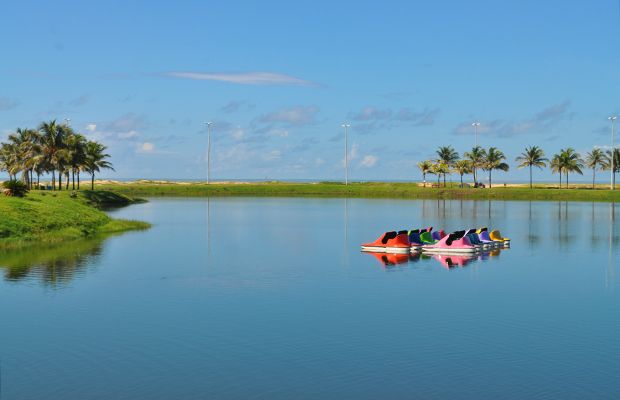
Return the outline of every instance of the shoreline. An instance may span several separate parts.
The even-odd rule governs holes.
[[[213,182],[209,184],[205,182],[161,181],[153,181],[143,180],[131,182],[106,181],[96,181],[96,188],[102,191],[110,191],[133,197],[137,196],[148,197],[271,197],[370,198],[420,199],[513,200],[611,202],[620,202],[620,192],[618,188],[613,191],[606,189],[607,185],[600,185],[592,190],[591,185],[581,184],[569,185],[570,188],[558,189],[557,185],[547,185],[537,184],[531,190],[528,184],[497,185],[492,188],[461,188],[455,183],[446,187],[424,187],[419,183],[357,182],[346,185],[336,182],[293,183],[272,181],[268,182]]]

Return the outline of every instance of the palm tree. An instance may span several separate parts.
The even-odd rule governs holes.
[[[62,187],[62,179],[61,177],[69,154],[65,147],[65,137],[66,129],[57,124],[55,120],[49,122],[45,122],[40,125],[42,152],[49,169],[52,174],[52,186],[55,191],[56,185],[55,172],[58,171],[59,191]]]
[[[568,174],[572,172],[582,175],[583,161],[578,153],[572,148],[565,149],[561,149],[560,153],[553,156],[558,168],[560,175],[564,172],[566,180],[566,186],[568,189]],[[560,182],[560,188],[561,186],[561,180]]]
[[[440,146],[436,152],[438,158],[438,162],[442,163],[447,167],[445,172],[443,172],[444,180],[444,188],[446,185],[446,174],[450,173],[450,169],[453,165],[459,158],[459,154],[454,149],[452,146]]]
[[[91,174],[91,190],[94,190],[94,183],[95,173],[100,171],[102,169],[109,169],[114,170],[111,163],[105,159],[111,157],[106,152],[105,154],[106,146],[94,141],[87,141],[85,148],[85,155],[84,170]]]
[[[558,173],[559,175],[559,187],[561,190],[562,174],[563,170],[562,161],[560,155],[561,154],[555,154],[550,162],[550,165],[552,173]]]
[[[484,161],[486,157],[486,152],[483,148],[479,146],[475,146],[470,152],[465,152],[464,155],[466,159],[470,162],[474,180],[474,184],[477,185],[477,169],[482,168]]]
[[[426,175],[432,171],[432,163],[429,159],[425,161],[419,162],[417,165],[423,175],[423,184],[425,188],[426,186]]]
[[[463,187],[463,175],[471,173],[471,169],[472,170],[470,161],[466,160],[457,160],[454,165],[454,169],[460,176],[460,187]]]
[[[69,162],[72,178],[72,189],[75,190],[76,188],[76,183],[75,179],[77,173],[78,181],[78,190],[79,188],[79,173],[80,169],[83,165],[86,159],[85,146],[86,148],[86,138],[82,135],[78,133],[72,132],[72,134],[67,137],[67,146],[69,153]]]
[[[438,177],[438,185],[439,187],[441,175],[442,176],[443,174],[444,180],[444,187],[446,187],[445,179],[445,175],[450,172],[450,167],[443,161],[438,160],[433,166],[433,173],[437,175]]]
[[[614,148],[613,153],[613,160],[614,170],[612,173],[612,183],[615,187],[615,181],[616,181],[615,177],[616,173],[620,172],[620,149],[616,148]],[[605,170],[609,170],[611,166],[611,154],[612,154],[611,150],[607,150],[606,153],[606,164]]]
[[[526,148],[522,154],[516,158],[516,161],[521,163],[516,167],[519,168],[529,167],[530,181],[530,188],[534,187],[533,186],[532,181],[532,167],[537,167],[540,169],[546,167],[546,162],[549,161],[546,157],[545,159],[544,151],[537,146],[531,146]]]
[[[492,170],[501,170],[505,172],[509,170],[509,165],[503,162],[506,158],[503,152],[494,147],[492,147],[486,152],[486,156],[483,164],[483,168],[489,172],[489,187],[492,188]]]
[[[599,148],[595,148],[586,154],[585,163],[587,167],[592,169],[593,176],[592,181],[592,187],[594,190],[595,184],[596,169],[602,169],[607,168],[607,159],[604,152]]]

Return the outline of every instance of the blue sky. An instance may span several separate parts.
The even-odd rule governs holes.
[[[514,170],[514,158],[528,145],[539,145],[550,155],[567,145],[584,152],[596,145],[610,145],[609,114],[620,113],[620,16],[618,0],[584,1],[347,1],[337,2],[317,1],[102,1],[6,1],[1,2],[0,53],[0,140],[17,127],[33,127],[43,120],[69,118],[74,128],[108,145],[116,171],[104,174],[113,178],[204,178],[206,174],[206,132],[203,121],[213,120],[212,175],[213,179],[341,179],[344,149],[342,121],[350,122],[350,175],[352,179],[420,179],[415,163],[433,156],[437,146],[451,144],[461,153],[474,145],[472,121],[481,121],[479,144],[497,146],[506,153],[513,168],[505,180],[526,180],[527,172]],[[540,179],[555,180],[549,172],[537,174]],[[496,173],[498,183],[504,179],[503,173]]]

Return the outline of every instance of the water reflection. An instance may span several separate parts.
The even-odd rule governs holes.
[[[475,254],[444,254],[438,253],[430,254],[422,252],[418,252],[410,254],[399,254],[372,252],[365,252],[363,253],[375,258],[381,265],[387,268],[398,266],[403,266],[421,261],[434,260],[438,262],[443,268],[450,269],[457,267],[465,267],[478,261],[485,261],[499,257],[501,251],[509,249],[509,247],[504,247],[485,251]]]
[[[55,287],[65,286],[78,276],[83,276],[96,265],[95,260],[102,254],[103,241],[110,236],[105,236],[55,245],[31,246],[9,250],[0,250],[0,270],[3,270],[5,280],[15,282],[34,279],[39,280],[46,286]]]

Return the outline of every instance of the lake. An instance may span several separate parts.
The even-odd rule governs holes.
[[[208,199],[157,199],[111,212],[114,217],[151,221],[153,229],[50,247],[41,246],[0,254],[0,357],[1,399],[8,399],[429,399],[620,398],[620,294],[615,274],[620,248],[619,207],[604,203],[268,198],[216,198]],[[360,243],[375,240],[384,231],[429,226],[451,230],[481,226],[496,228],[512,239],[511,247],[470,259],[431,257],[392,257],[360,253]]]

